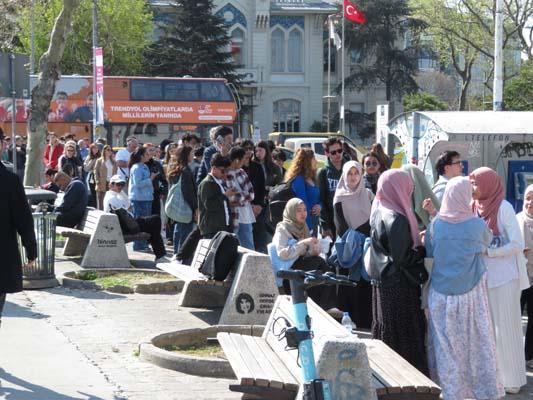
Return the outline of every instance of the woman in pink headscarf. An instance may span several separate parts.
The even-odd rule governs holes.
[[[456,177],[449,180],[444,191],[440,212],[428,228],[425,238],[427,256],[434,259],[428,299],[428,357],[431,376],[442,388],[442,395],[445,400],[481,399],[494,399],[504,396],[504,391],[497,372],[496,348],[487,297],[486,268],[483,256],[492,240],[492,234],[483,220],[474,214],[471,207],[472,195],[472,187],[467,177]]]
[[[425,335],[425,318],[421,308],[420,296],[421,292],[420,285],[427,280],[427,273],[424,267],[425,248],[420,245],[418,224],[411,207],[411,198],[414,188],[414,184],[408,173],[397,169],[385,171],[380,177],[377,185],[376,204],[371,216],[371,233],[370,264],[375,271],[372,304],[373,312],[372,333],[374,338],[382,340],[423,373],[427,373],[427,361],[424,341]]]
[[[504,199],[504,190],[502,180],[494,170],[486,167],[482,167],[473,171],[470,175],[470,179],[472,186],[472,210],[484,220],[493,234],[493,239],[484,258],[487,268],[488,297],[495,335],[497,356],[501,380],[507,393],[518,393],[521,387],[526,384],[526,378],[521,319],[520,298],[521,290],[529,285],[526,278],[525,286],[521,285],[520,276],[521,269],[526,267],[521,265],[521,257],[524,245],[519,226],[512,205]]]

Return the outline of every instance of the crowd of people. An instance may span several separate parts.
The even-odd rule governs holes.
[[[370,330],[374,338],[381,339],[419,370],[432,378],[442,387],[444,399],[497,399],[507,393],[517,393],[526,382],[526,365],[533,369],[533,323],[528,324],[524,350],[521,321],[523,308],[533,319],[533,294],[528,276],[533,276],[533,186],[528,187],[524,195],[524,210],[517,215],[505,199],[502,179],[491,168],[481,167],[464,177],[461,155],[454,151],[444,151],[434,165],[439,177],[433,188],[415,164],[392,170],[390,160],[378,143],[359,162],[338,137],[328,138],[323,145],[327,159],[326,165],[318,170],[314,152],[308,148],[299,148],[285,171],[285,154],[268,141],[234,140],[232,128],[218,125],[210,131],[211,146],[204,148],[196,135],[186,135],[178,142],[165,141],[158,146],[129,137],[124,148],[114,154],[112,147],[103,142],[90,143],[68,140],[62,143],[51,133],[42,159],[46,167],[46,189],[65,192],[57,208],[59,225],[77,226],[88,204],[110,213],[123,208],[137,221],[142,231],[150,233],[150,243],[157,260],[166,256],[165,243],[173,245],[174,258],[185,263],[190,260],[200,238],[211,238],[220,231],[234,233],[242,246],[271,255],[274,267],[309,270],[336,271],[359,283],[356,287],[313,287],[307,294],[326,310],[341,310],[348,313],[358,328]],[[284,204],[282,221],[275,221],[269,211],[270,194],[281,184],[291,189],[294,196]],[[279,281],[280,293],[291,293],[287,282]],[[146,250],[147,242],[134,242],[134,250]],[[323,240],[328,236],[333,244],[324,250]]]

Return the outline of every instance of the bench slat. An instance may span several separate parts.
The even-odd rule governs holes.
[[[253,349],[249,348],[247,343],[244,338],[239,335],[230,335],[230,340],[232,340],[233,344],[241,353],[244,361],[250,373],[253,377],[255,381],[255,386],[268,387],[269,385],[269,379],[265,378],[266,375],[264,370],[261,367],[256,359]]]
[[[277,357],[270,348],[266,352],[255,339],[254,337],[245,335],[239,335],[239,339],[243,341],[245,346],[247,347],[250,354],[254,356],[258,366],[261,370],[261,375],[265,377],[268,381],[268,386],[283,389],[283,378],[277,373],[270,360]],[[260,341],[264,339],[256,338]]]
[[[255,380],[251,375],[247,366],[243,359],[239,348],[236,347],[230,337],[229,333],[221,332],[217,334],[217,338],[220,344],[224,350],[224,352],[229,361],[232,368],[239,381],[241,386],[254,386]]]

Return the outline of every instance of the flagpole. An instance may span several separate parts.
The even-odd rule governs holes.
[[[331,105],[331,42],[332,38],[330,36],[332,20],[331,19],[331,14],[328,17],[328,74],[327,81],[328,79],[327,86],[327,132],[330,132],[330,125]]]
[[[341,131],[344,136],[345,132],[345,46],[344,48],[345,42],[345,3],[343,0],[342,24],[342,28],[341,57],[341,108],[340,113]]]

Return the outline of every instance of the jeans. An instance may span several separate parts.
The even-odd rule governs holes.
[[[151,215],[152,201],[140,201],[132,200],[133,214],[135,219],[142,217],[146,217]],[[137,251],[147,249],[148,245],[146,241],[133,241],[133,250]]]
[[[185,223],[175,222],[174,229],[173,243],[174,247],[174,254],[177,255],[184,242],[188,235],[192,232],[193,226],[193,222]]]
[[[239,227],[235,231],[238,237],[241,246],[251,250],[255,250],[253,232],[253,224],[250,223],[248,224],[239,223]]]

